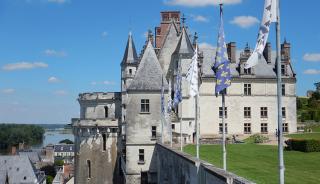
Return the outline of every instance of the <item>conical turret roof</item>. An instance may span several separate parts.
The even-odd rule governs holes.
[[[131,32],[129,34],[127,43],[126,48],[123,59],[121,64],[123,65],[124,64],[130,64],[137,63],[138,61],[138,57],[135,46],[133,40]]]

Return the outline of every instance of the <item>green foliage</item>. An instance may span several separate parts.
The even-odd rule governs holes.
[[[314,92],[310,98],[297,98],[297,115],[299,120],[303,122],[308,121],[314,121],[319,122],[320,120],[320,93],[318,92]]]
[[[55,160],[54,163],[55,166],[63,166],[64,162],[63,160]]]
[[[6,148],[9,146],[13,145],[17,145],[20,143],[24,143],[28,145],[29,145],[41,142],[43,140],[43,136],[45,132],[45,131],[42,127],[34,125],[16,124],[0,124],[0,147],[2,148]]]
[[[52,176],[54,178],[56,174],[56,173],[55,169],[53,165],[48,165],[41,167],[41,169],[39,170],[46,172],[44,173],[48,176]]]
[[[263,143],[269,140],[269,138],[260,134],[255,134],[253,135],[252,135],[244,141],[247,143]]]
[[[52,184],[54,177],[53,177],[49,175],[48,175],[46,179],[46,183],[48,184]]]
[[[58,143],[70,144],[74,144],[74,142],[68,139],[63,139],[65,140],[62,140]]]
[[[290,139],[284,142],[287,144],[286,150],[292,150],[306,152],[320,152],[320,140],[308,139]]]
[[[277,146],[254,144],[227,144],[227,170],[252,181],[258,184],[278,184],[278,150]],[[284,151],[285,171],[285,180],[287,184],[300,184],[304,183],[311,184],[320,184],[320,173],[319,165],[320,161],[320,152],[314,152],[308,153],[297,151]],[[222,145],[200,145],[200,159],[208,162],[220,168],[223,166],[222,157]],[[184,147],[184,151],[193,155],[197,154],[195,145],[189,145]]]
[[[317,131],[319,132],[313,131],[318,129],[314,128],[312,133],[304,133],[294,134],[284,135],[287,137],[295,139],[311,139],[320,140],[320,134],[319,130]]]

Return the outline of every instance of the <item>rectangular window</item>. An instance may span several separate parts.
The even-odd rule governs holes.
[[[149,106],[149,99],[141,99],[141,112],[148,113],[150,111]]]
[[[288,133],[288,123],[283,123],[283,131],[284,133]]]
[[[104,107],[105,111],[105,118],[108,118],[108,107],[106,106]]]
[[[222,107],[219,107],[219,118],[222,118],[223,112],[222,111]],[[226,106],[224,111],[225,113],[225,118],[227,118],[227,107]]]
[[[244,123],[244,134],[251,134],[251,123]]]
[[[284,107],[282,107],[282,118],[286,118],[286,108]]]
[[[268,133],[268,124],[266,123],[261,123],[261,133],[266,134]]]
[[[251,96],[251,84],[244,84],[244,95],[247,96]]]
[[[286,93],[285,88],[285,84],[282,84],[282,96],[285,96]]]
[[[139,162],[144,162],[144,149],[139,149]]]
[[[247,68],[249,69],[244,69],[244,74],[248,74],[247,75],[251,74],[251,68]]]
[[[91,161],[89,160],[87,160],[87,178],[90,179],[91,177]]]
[[[223,129],[223,124],[221,123],[219,123],[219,133],[222,134],[223,132],[222,133]],[[227,123],[225,123],[225,133],[227,133],[228,132]]]
[[[251,118],[251,107],[244,107],[244,118]]]
[[[106,151],[106,134],[102,134],[103,142],[103,151]]]
[[[281,75],[285,75],[285,65],[281,65]]]
[[[268,108],[266,107],[262,107],[261,106],[260,111],[261,118],[267,118],[268,116]]]
[[[131,76],[132,72],[132,69],[129,69],[129,73]]]
[[[172,130],[175,130],[175,124],[170,125],[172,126]]]
[[[152,130],[151,131],[153,140],[155,137],[156,139],[156,126],[152,126]]]

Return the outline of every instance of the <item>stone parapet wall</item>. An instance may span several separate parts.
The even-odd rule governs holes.
[[[252,184],[254,183],[236,175],[230,172],[225,171],[222,169],[218,168],[213,165],[201,160],[198,161],[196,158],[190,155],[171,148],[165,145],[160,144],[156,144],[155,150],[157,157],[157,183],[166,184],[177,183],[202,184],[213,184],[211,183],[220,184]]]

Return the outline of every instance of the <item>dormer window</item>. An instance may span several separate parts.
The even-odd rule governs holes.
[[[251,68],[245,69],[244,67],[244,74],[249,75],[251,74]]]
[[[129,74],[132,75],[132,69],[129,69]]]

